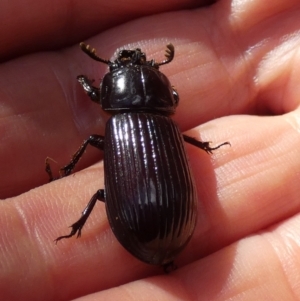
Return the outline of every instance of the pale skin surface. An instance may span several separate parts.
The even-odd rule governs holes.
[[[65,1],[63,6],[53,1],[49,4],[44,1],[20,4],[15,0],[0,4],[1,33],[0,100],[0,164],[1,170],[0,197],[6,200],[0,202],[0,291],[2,300],[86,300],[124,301],[173,300],[300,300],[299,278],[300,272],[300,127],[299,119],[300,79],[300,4],[298,0],[276,0],[271,2],[258,0],[230,1],[221,0],[209,7],[185,10],[188,6],[182,1],[163,9],[160,1],[144,1],[142,7],[138,1],[122,1],[118,9],[91,0],[88,5]],[[161,269],[144,264],[127,253],[114,238],[107,221],[104,204],[98,203],[85,227],[81,238],[64,240],[55,245],[53,239],[69,232],[68,226],[75,222],[93,193],[104,185],[102,162],[94,164],[101,156],[99,151],[89,149],[75,175],[40,187],[48,180],[43,165],[45,157],[49,156],[57,161],[51,165],[56,169],[67,163],[74,151],[89,134],[103,134],[106,115],[84,93],[76,80],[76,75],[83,74],[95,79],[97,83],[106,71],[106,67],[88,58],[78,47],[78,42],[83,39],[97,49],[97,53],[103,58],[111,58],[118,47],[132,48],[141,47],[149,59],[163,60],[166,43],[173,42],[176,51],[174,62],[161,68],[180,93],[180,102],[175,119],[184,132],[204,141],[212,141],[214,145],[228,140],[232,144],[218,150],[211,156],[189,145],[187,149],[198,190],[199,202],[199,217],[197,227],[191,242],[176,261],[179,268],[169,275],[164,275]],[[130,11],[136,21],[126,22]],[[17,9],[23,12],[18,18],[14,18]],[[147,6],[152,15],[146,17]],[[63,51],[49,51],[55,47]]]

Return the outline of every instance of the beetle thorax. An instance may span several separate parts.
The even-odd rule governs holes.
[[[177,103],[177,99],[175,99],[172,87],[166,76],[154,67],[148,65],[134,64],[127,60],[121,67],[115,68],[105,75],[101,84],[100,101],[103,109],[107,111],[122,111],[126,110],[135,111],[150,111],[168,115],[174,113]]]

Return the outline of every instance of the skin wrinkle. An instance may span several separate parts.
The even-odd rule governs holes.
[[[282,263],[283,271],[291,288],[292,292],[296,292],[294,294],[296,300],[296,295],[297,285],[298,287],[298,292],[299,290],[299,276],[298,269],[293,261],[292,258],[297,256],[297,252],[293,249],[298,249],[299,252],[299,245],[292,239],[287,236],[285,237],[281,237],[281,239],[286,245],[285,249],[287,254],[288,255],[284,258],[286,262],[287,260],[286,265],[283,260]],[[289,270],[290,270],[293,269],[294,279],[293,283],[288,274]],[[275,246],[274,245],[275,251],[277,251]],[[279,261],[280,259],[279,255],[278,253]]]
[[[22,268],[18,271],[23,271],[21,275],[24,281],[26,282],[26,278],[31,274],[34,274],[36,266],[32,266],[28,264],[34,257],[34,262],[39,262],[40,260],[45,263],[48,262],[46,253],[44,253],[41,241],[40,236],[32,235],[32,227],[27,217],[28,214],[23,210],[21,205],[16,201],[14,208],[15,208],[14,212],[21,217],[18,219],[19,225],[23,225],[22,226],[23,237],[29,237],[33,238],[34,236],[34,241],[39,242],[33,245],[35,245],[38,249],[35,248],[35,254],[30,253],[30,258],[28,258],[26,250],[20,248],[19,256],[22,257]],[[50,277],[51,273],[47,273],[47,269],[45,265],[43,266],[39,265],[39,271],[44,274],[45,278],[43,282],[40,282],[40,286],[43,283],[47,283],[47,281],[49,285]],[[24,269],[24,263],[25,263],[28,268]],[[40,259],[37,258],[37,254],[39,255]],[[34,231],[35,234],[38,232]],[[33,244],[31,242],[29,244]]]
[[[55,78],[58,85],[57,84],[57,89],[61,90],[64,97],[68,106],[71,110],[72,114],[75,118],[72,118],[73,124],[75,125],[74,128],[76,128],[76,136],[80,136],[80,132],[82,132],[82,123],[81,121],[82,117],[78,117],[80,116],[75,112],[79,113],[77,109],[78,103],[78,98],[73,96],[75,95],[74,94],[70,95],[67,91],[71,89],[69,89],[69,84],[66,85],[63,78],[62,80],[59,75],[59,74],[56,70],[56,65],[54,68],[51,64],[50,67],[50,71],[54,74],[54,78]],[[68,60],[68,56],[66,56],[64,52],[60,52],[63,53],[66,60]],[[74,90],[75,89],[70,90],[73,92]],[[83,113],[81,112],[80,112],[81,115]],[[71,77],[73,76],[68,76]],[[75,99],[76,101],[73,100]]]
[[[286,114],[282,117],[284,118],[283,120],[294,130],[299,133],[300,133],[300,116],[296,112],[293,112]]]
[[[217,51],[218,47],[216,47],[216,42],[211,38],[213,38],[210,34],[206,27],[204,27],[204,30],[206,30],[206,34],[209,39],[212,46],[210,49],[212,49],[214,53],[214,58],[210,60],[213,61],[218,61],[219,65],[217,70],[221,70],[227,75],[222,78],[226,78],[227,86],[231,87],[235,86],[236,81],[237,80],[233,78],[233,72],[229,70],[229,66],[227,66],[226,60],[221,58],[225,56],[222,55],[224,54]],[[234,90],[231,91],[230,92],[228,88],[228,94],[230,93],[231,95],[226,95],[226,99],[228,99],[227,104],[227,108],[229,112],[232,111],[232,107],[231,102],[230,100],[234,98],[234,94],[233,96],[232,94]],[[240,47],[236,47],[240,44],[235,42],[234,47],[237,48],[240,55],[246,62],[243,52]],[[233,40],[237,41],[241,38],[238,36]],[[252,102],[251,99],[254,99],[254,96],[253,98],[249,98],[249,102]],[[244,72],[247,74],[252,74],[249,72]]]
[[[266,76],[266,72],[265,69],[267,64],[267,68],[270,64],[270,62],[273,62],[279,56],[281,57],[280,59],[282,62],[282,53],[280,56],[279,54],[280,48],[284,48],[281,45],[274,50],[272,50],[270,54],[269,52],[266,56],[262,61],[259,67],[260,70],[265,70],[262,72],[265,72],[263,74],[259,74],[259,78]],[[291,79],[291,72],[289,72],[287,76],[284,77],[285,79],[284,83],[281,79],[281,86],[286,88],[282,88],[280,94],[282,95],[279,97],[277,96],[278,99],[281,99],[281,101],[277,101],[278,105],[280,102],[281,106],[279,109],[279,112],[286,112],[284,105],[285,105],[285,101],[284,100],[288,98],[284,95],[289,95],[288,89],[289,91],[288,85]],[[289,58],[289,61],[287,65],[293,66],[293,56]],[[272,72],[273,68],[268,71],[267,72]],[[277,88],[276,86],[276,92],[278,96]],[[286,65],[286,61],[282,64]],[[292,68],[289,69],[292,70]]]
[[[18,220],[22,223],[20,224],[24,227],[22,227],[25,231],[23,232],[27,233],[27,236],[30,236],[31,230],[30,225],[29,225],[27,217],[21,205],[17,202],[14,204],[15,212],[19,216]]]
[[[257,285],[259,281],[261,286],[266,287],[267,290],[269,286],[267,278],[266,280],[264,275],[260,276],[263,278],[259,279],[254,278],[255,270],[256,266],[254,264],[254,267],[251,261],[248,265],[248,262],[242,263],[243,258],[238,256],[237,267],[236,266],[237,270],[242,264],[242,269],[246,269],[248,275],[250,271],[250,277],[251,281],[248,284],[246,290],[244,287],[242,294],[249,295],[251,295],[251,291],[254,291],[253,295],[257,289]],[[256,233],[258,234],[250,235],[251,236],[245,238],[247,241],[255,239],[257,242],[257,248],[256,253],[260,249],[265,249],[264,242],[265,242],[270,246],[270,250],[268,249],[265,253],[269,254],[272,253],[276,256],[272,256],[268,255],[268,258],[272,258],[274,257],[278,259],[276,252],[275,251],[272,245],[267,241],[264,233]],[[273,267],[276,266],[281,266],[281,262],[278,260],[278,264],[273,264],[272,267],[266,266],[266,270],[275,268]],[[237,285],[236,289],[240,289],[239,287],[239,283],[237,283]],[[238,277],[234,275],[232,281]],[[235,297],[240,296],[240,292],[239,294],[235,295]],[[262,261],[259,257],[258,262]],[[230,286],[234,291],[234,288],[232,288],[232,283]],[[259,254],[255,254],[255,250],[254,252],[254,256]],[[241,253],[240,256],[244,256]],[[233,271],[235,275],[236,271]]]
[[[281,103],[282,105],[282,109],[281,107],[282,112],[286,112],[285,108],[284,107],[285,102],[284,100],[289,98],[285,96],[289,94],[288,91],[289,90],[288,87],[289,82],[291,82],[293,69],[293,61],[298,61],[295,59],[297,55],[297,51],[293,50],[294,54],[290,57],[288,65],[292,67],[290,67],[290,72],[288,74],[285,79],[285,83],[283,83],[282,95],[282,99]]]
[[[272,250],[281,268],[281,272],[284,277],[286,284],[287,287],[289,288],[290,294],[294,296],[296,301],[298,299],[293,289],[293,286],[289,279],[289,278],[286,273],[286,271],[283,266],[283,262],[280,259],[280,255],[282,254],[279,254],[278,250],[272,241],[275,239],[268,234],[269,233],[265,234],[261,234],[261,235],[268,244]],[[276,231],[273,231],[272,234],[273,236]],[[283,243],[279,246],[282,247]]]
[[[249,84],[248,86],[248,91],[252,90],[251,97],[249,92],[249,105],[254,102],[257,97],[259,93],[259,89],[257,79],[257,72],[259,68],[259,66],[255,66],[252,62],[253,56],[253,52],[258,48],[262,47],[263,44],[267,42],[263,41],[260,41],[259,43],[254,46],[251,46],[246,50],[244,52],[240,52],[241,54],[242,59],[247,69],[245,73],[252,77],[249,81],[245,80],[245,82],[251,82],[251,89]],[[258,104],[257,102],[254,109],[258,111]],[[252,72],[249,71],[251,70]]]
[[[282,238],[285,242],[288,241],[286,249],[287,249],[287,252],[290,257],[288,264],[284,265],[283,265],[286,275],[287,278],[289,278],[287,269],[285,267],[288,265],[293,268],[293,272],[295,273],[295,278],[294,285],[291,286],[294,288],[298,291],[300,290],[300,283],[299,281],[300,277],[298,271],[298,269],[295,265],[292,259],[293,257],[297,256],[297,250],[299,253],[299,243],[296,242],[293,236],[294,235],[290,235],[286,234],[285,236],[282,236]],[[294,251],[293,246],[295,246],[295,250]]]

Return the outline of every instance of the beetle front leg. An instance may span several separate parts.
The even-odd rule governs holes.
[[[186,136],[188,135],[183,135],[184,141],[193,145],[207,152],[208,153],[212,154],[213,153],[212,151],[217,149],[224,145],[230,145],[230,143],[229,142],[225,142],[215,147],[211,147],[209,146],[210,142],[203,142],[196,139],[192,137]]]
[[[100,189],[95,193],[82,213],[82,215],[79,220],[70,226],[72,229],[70,233],[70,234],[59,237],[55,239],[56,244],[59,240],[66,238],[69,238],[73,236],[77,233],[77,238],[81,236],[81,231],[85,223],[92,211],[97,201],[105,201],[105,194],[103,189]]]
[[[94,81],[89,79],[85,76],[84,75],[80,75],[76,77],[78,81],[82,86],[87,95],[91,98],[91,100],[99,104],[100,100],[100,89],[92,85]]]
[[[89,144],[101,150],[105,149],[104,148],[104,136],[98,135],[92,135],[86,140],[85,140],[77,151],[73,156],[72,159],[69,164],[65,165],[64,167],[60,169],[60,178],[67,176],[71,173],[82,156],[86,148]],[[49,161],[49,158],[46,158],[45,165],[46,163],[46,167],[45,169],[49,176],[49,178],[50,182],[56,179],[53,176]]]

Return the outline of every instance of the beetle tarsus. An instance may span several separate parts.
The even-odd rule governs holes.
[[[218,149],[223,146],[226,145],[227,145],[231,146],[230,142],[224,142],[214,147],[210,147],[209,145],[210,143],[208,142],[207,150],[206,148],[205,151],[212,154],[212,151]]]
[[[183,135],[184,141],[193,145],[201,149],[210,154],[212,154],[214,150],[215,150],[221,147],[221,146],[228,145],[232,146],[231,145],[229,142],[225,142],[215,147],[210,147],[210,142],[206,142],[200,141],[192,137],[185,135]]]
[[[90,215],[97,201],[105,201],[105,193],[103,189],[99,189],[92,197],[91,199],[83,211],[81,216],[78,221],[77,221],[69,227],[73,228],[72,229],[69,235],[67,235],[61,236],[55,239],[55,243],[56,243],[60,240],[65,238],[69,238],[73,236],[77,233],[77,238],[81,237],[81,232],[84,225],[86,221]]]
[[[78,225],[78,222],[75,223],[71,226],[69,227],[72,227],[71,233],[68,235],[61,236],[57,238],[54,240],[57,245],[57,243],[58,241],[62,239],[69,238],[73,236],[78,232],[77,237],[77,238],[81,236],[81,230],[83,226]]]
[[[97,103],[99,103],[100,97],[100,89],[92,85],[94,81],[95,80],[90,80],[90,79],[83,75],[76,76],[78,81],[82,86],[87,95],[91,98],[91,100]]]

